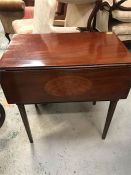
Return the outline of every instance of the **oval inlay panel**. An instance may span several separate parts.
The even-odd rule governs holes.
[[[86,94],[89,89],[90,89],[91,85],[90,79],[89,81],[88,79],[81,76],[60,76],[62,77],[58,77],[51,80],[47,82],[46,86],[45,84],[45,89],[46,93],[48,93],[50,95],[61,97],[65,97],[78,96]]]

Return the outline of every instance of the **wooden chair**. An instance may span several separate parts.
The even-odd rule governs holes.
[[[120,40],[125,42],[126,41],[131,41],[131,0],[108,0],[110,6],[107,12],[105,9],[99,11],[97,15],[97,23],[96,27],[98,31],[105,32],[112,31],[117,35]]]

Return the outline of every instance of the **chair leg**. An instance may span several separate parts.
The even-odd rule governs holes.
[[[110,125],[114,112],[118,101],[117,100],[115,101],[110,101],[110,103],[107,116],[104,128],[102,136],[102,139],[105,139]]]
[[[9,42],[11,41],[9,35],[9,33],[5,33],[5,37],[7,38]]]

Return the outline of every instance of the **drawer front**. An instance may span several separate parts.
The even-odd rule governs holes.
[[[8,103],[22,103],[26,104],[30,103],[53,102],[60,102],[81,101],[104,100],[111,100],[115,99],[126,98],[128,94],[129,90],[129,71],[126,69],[118,69],[120,68],[115,69],[111,68],[101,69],[86,69],[79,68],[75,69],[67,69],[37,70],[15,71],[6,71],[1,73],[1,84],[4,92],[7,99]]]

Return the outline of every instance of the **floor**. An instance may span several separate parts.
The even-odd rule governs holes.
[[[39,105],[38,109],[37,111],[34,105],[27,105],[26,107],[34,140],[34,144],[30,144],[21,120],[17,107],[14,105],[8,105],[1,89],[0,90],[0,101],[4,105],[6,112],[6,120],[3,126],[0,130],[0,175],[130,175],[131,173],[131,92],[129,95],[127,100],[121,100],[118,104],[116,111],[107,136],[106,140],[102,140],[101,136],[108,108],[109,102],[99,102],[94,106],[90,103],[74,103]],[[4,37],[2,29],[0,30],[0,45],[1,49],[0,51],[1,55],[7,45],[7,41]]]

